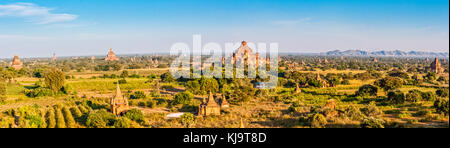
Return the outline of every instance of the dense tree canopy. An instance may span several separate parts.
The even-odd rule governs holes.
[[[380,79],[375,82],[376,85],[382,88],[387,92],[388,91],[394,90],[398,88],[402,87],[403,83],[403,81],[401,79],[393,77],[387,77]]]
[[[46,86],[54,92],[58,92],[59,91],[64,87],[65,83],[65,75],[62,71],[57,69],[54,69],[47,73],[45,77],[45,82]]]

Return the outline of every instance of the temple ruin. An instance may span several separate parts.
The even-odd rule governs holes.
[[[129,110],[129,106],[128,99],[123,95],[122,94],[119,85],[119,83],[117,83],[116,93],[114,97],[111,98],[110,103],[110,109],[113,114],[117,116],[118,116],[124,113]]]
[[[207,103],[204,97],[203,98],[202,104],[199,107],[198,116],[205,116],[216,115],[220,115],[221,113],[221,108],[217,103],[214,98],[213,94],[210,91],[208,98]]]
[[[444,73],[444,68],[443,68],[441,63],[438,58],[437,56],[434,61],[431,63],[430,67],[427,67],[427,69],[429,72],[433,72],[438,74],[443,73]]]
[[[112,49],[113,48],[111,48],[108,54],[105,59],[105,61],[119,61],[120,60],[116,55]]]
[[[11,63],[11,67],[15,69],[15,70],[19,70],[23,68],[23,64],[20,60],[18,55],[15,55]]]

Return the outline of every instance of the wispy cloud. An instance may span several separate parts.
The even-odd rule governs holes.
[[[303,19],[289,20],[283,20],[273,21],[272,24],[277,25],[287,26],[291,26],[306,22],[310,21],[312,19],[310,18],[301,18]]]
[[[39,6],[35,4],[29,3],[13,3],[15,4],[0,5],[0,17],[10,17],[23,18],[30,22],[32,22],[38,24],[49,24],[53,23],[66,22],[75,20],[78,16],[77,15],[62,13],[54,13],[50,12],[54,9]]]

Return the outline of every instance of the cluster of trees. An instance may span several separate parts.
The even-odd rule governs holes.
[[[65,85],[66,78],[65,73],[58,69],[52,69],[45,74],[44,79],[44,85],[40,84],[42,83],[41,81],[37,82],[34,88],[30,89],[24,91],[25,95],[32,98],[36,97],[51,96],[57,94],[68,94],[70,89],[69,87]]]
[[[428,61],[424,58],[405,58],[383,57],[378,57],[378,62],[374,62],[372,57],[351,57],[329,56],[327,57],[303,56],[290,55],[283,57],[284,61],[290,61],[288,62],[280,62],[280,67],[289,67],[287,63],[296,63],[301,66],[303,70],[316,71],[317,69],[326,70],[332,69],[343,70],[370,70],[370,69],[378,71],[387,71],[393,68],[412,73],[422,73],[426,74],[427,72],[426,68],[431,64],[431,61]],[[449,67],[447,62],[442,62],[445,72],[448,72],[448,67]],[[326,58],[328,62],[323,62]],[[319,58],[322,62],[318,63]]]
[[[87,114],[85,123],[86,127],[91,128],[108,128],[112,127],[117,128],[135,128],[140,127],[140,125],[136,123],[142,123],[144,122],[144,118],[143,114],[140,110],[136,109],[133,109],[126,112],[124,116],[120,117],[115,116],[109,112],[105,111],[107,110],[101,109],[103,110],[97,110],[93,111],[88,114]]]

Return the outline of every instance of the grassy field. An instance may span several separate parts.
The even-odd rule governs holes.
[[[402,127],[443,127],[448,126],[448,118],[446,118],[434,113],[432,106],[434,102],[428,101],[399,105],[391,105],[380,103],[379,98],[360,99],[356,98],[352,99],[347,97],[355,93],[361,86],[374,83],[375,79],[365,81],[359,80],[350,80],[350,85],[338,85],[332,88],[302,88],[302,94],[295,94],[294,88],[287,88],[279,87],[265,95],[249,101],[241,103],[232,103],[230,108],[223,109],[221,116],[200,117],[196,117],[195,124],[190,127],[207,128],[236,128],[240,126],[241,118],[247,128],[310,128],[306,125],[302,125],[298,116],[303,116],[311,108],[317,106],[324,106],[330,100],[336,100],[336,108],[344,110],[350,106],[355,106],[359,108],[367,108],[369,103],[374,101],[384,114],[382,116],[385,121],[399,124]],[[21,77],[16,79],[16,83],[9,84],[7,87],[7,100],[0,105],[0,111],[18,108],[25,106],[35,106],[48,107],[58,104],[64,104],[70,106],[77,106],[76,102],[82,102],[88,100],[98,102],[100,98],[100,104],[107,106],[108,99],[112,97],[116,88],[116,82],[120,79],[103,78],[99,78],[105,74],[109,75],[113,74],[120,75],[121,72],[72,72],[67,75],[76,77],[67,80],[66,84],[73,93],[74,96],[58,96],[50,97],[28,98],[23,92],[32,87],[40,80],[36,78]],[[184,128],[179,119],[166,119],[165,116],[170,113],[181,112],[190,112],[195,114],[197,106],[201,103],[202,96],[196,96],[196,101],[190,105],[184,106],[170,106],[166,103],[172,101],[174,95],[185,90],[185,88],[177,83],[161,83],[161,95],[157,96],[152,95],[155,91],[155,83],[148,81],[150,78],[143,77],[141,78],[126,78],[127,84],[120,84],[120,88],[125,95],[129,95],[136,91],[143,91],[149,97],[130,101],[132,108],[142,110],[145,114],[145,122],[144,127],[169,128]],[[333,117],[328,119],[329,123],[326,127],[335,128],[347,127],[356,128],[360,127],[360,122],[355,120],[339,117]],[[139,70],[127,70],[131,74],[137,74],[146,76],[153,75],[159,75],[169,70],[167,69],[141,69]],[[437,88],[431,87],[403,86],[400,90],[405,93],[411,90],[417,89],[426,92],[435,92]],[[366,71],[344,70],[346,71],[331,70],[329,71],[318,71],[322,75],[333,73],[361,73]],[[301,102],[304,106],[292,113],[290,106],[293,102]],[[159,105],[149,107],[149,102],[157,101]],[[382,97],[386,95],[382,90],[378,92],[378,97]]]

